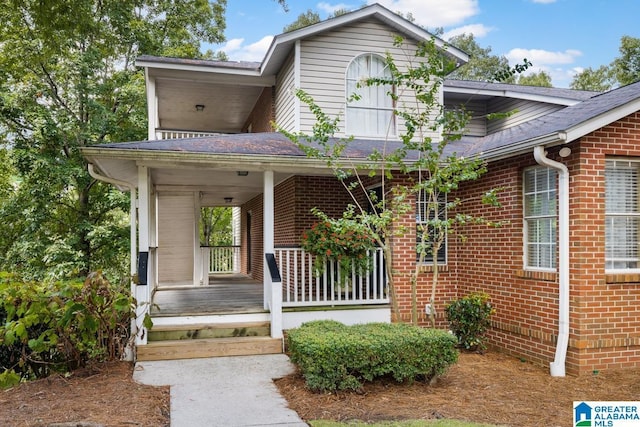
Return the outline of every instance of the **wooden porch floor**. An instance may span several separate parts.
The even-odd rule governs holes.
[[[234,274],[217,274],[210,276],[210,284],[206,286],[178,286],[166,287],[160,286],[154,294],[151,312],[151,317],[202,315],[219,314],[257,313],[265,311],[263,307],[263,284],[246,275]]]

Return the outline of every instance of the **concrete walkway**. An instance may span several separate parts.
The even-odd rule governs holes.
[[[266,426],[277,426],[296,427],[307,426],[295,412],[287,407],[287,402],[279,393],[272,379],[284,377],[295,369],[285,354],[270,355],[222,357],[214,358],[140,362],[136,364],[133,377],[139,383],[153,385],[170,385],[171,427]]]

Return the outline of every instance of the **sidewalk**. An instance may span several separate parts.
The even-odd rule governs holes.
[[[208,427],[275,426],[300,427],[307,426],[295,412],[287,407],[287,402],[279,393],[272,379],[282,377],[292,372],[294,368],[285,354],[270,355],[222,357],[213,358],[141,362],[136,363],[133,378],[139,383],[153,385],[170,385],[171,427]]]

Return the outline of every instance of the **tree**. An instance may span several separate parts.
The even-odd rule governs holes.
[[[300,14],[296,20],[283,28],[283,33],[290,32],[311,25],[321,22],[320,14],[310,9],[309,9],[304,13]]]
[[[612,74],[612,71],[610,67],[603,65],[598,68],[594,70],[594,69],[590,67],[575,75],[570,85],[570,89],[602,92],[607,91],[613,88],[615,83],[615,78]]]
[[[640,80],[640,38],[638,38],[627,36],[622,36],[619,49],[620,55],[611,64],[617,82],[621,85],[627,85],[636,82]]]
[[[548,73],[543,70],[531,73],[527,75],[519,75],[517,79],[517,84],[522,85],[544,87],[553,87],[551,81],[551,77]]]
[[[228,246],[232,245],[232,209],[227,207],[204,207],[201,209],[200,224],[200,239],[201,245],[208,246]]]
[[[369,235],[382,249],[387,267],[393,265],[392,236],[408,233],[407,229],[398,225],[395,220],[414,212],[417,204],[420,208],[420,214],[424,219],[418,227],[417,251],[420,257],[410,278],[412,299],[412,322],[417,323],[417,283],[425,257],[431,256],[432,267],[430,304],[432,308],[430,312],[431,325],[435,325],[435,299],[438,282],[438,252],[446,236],[454,232],[458,226],[471,223],[493,224],[483,218],[464,213],[464,201],[453,196],[461,183],[479,178],[486,170],[484,163],[478,158],[464,158],[448,152],[449,143],[459,139],[469,117],[463,110],[453,111],[445,110],[439,101],[439,94],[445,77],[455,68],[455,64],[440,53],[433,40],[418,47],[414,58],[407,58],[411,65],[406,69],[400,69],[391,55],[387,54],[386,65],[392,73],[388,78],[371,77],[360,83],[361,86],[395,87],[386,94],[394,99],[394,115],[406,124],[406,132],[400,136],[401,144],[392,149],[393,144],[384,144],[389,151],[374,151],[361,163],[345,159],[342,155],[353,138],[335,138],[334,134],[338,131],[339,118],[329,118],[308,94],[299,89],[296,94],[310,109],[316,119],[312,135],[295,135],[280,129],[309,156],[324,160],[352,197],[353,202],[345,211],[342,219],[345,226],[353,221],[368,228]],[[386,268],[387,282],[395,318],[400,319],[396,288],[399,279],[393,268]],[[375,176],[381,180],[382,188],[380,195],[367,190],[367,179]],[[485,203],[498,205],[496,191],[492,189],[482,198]],[[442,215],[443,199],[449,215]],[[402,46],[402,39],[395,39],[396,47]],[[406,101],[408,96],[416,101],[412,104]],[[358,95],[351,95],[350,100],[358,99]]]
[[[509,67],[509,61],[503,56],[491,55],[491,47],[483,48],[479,46],[472,34],[462,34],[448,39],[449,43],[468,54],[470,57],[469,62],[455,70],[449,77],[454,79],[465,80],[488,81],[486,82],[494,81],[496,73]],[[515,76],[511,75],[502,80],[505,83],[515,83]]]
[[[78,0],[22,1],[0,0],[0,96],[0,139],[11,148],[11,157],[19,177],[19,185],[1,205],[0,246],[2,268],[14,269],[35,277],[85,275],[90,271],[101,267],[118,269],[126,259],[128,238],[126,214],[128,197],[90,177],[79,148],[98,143],[145,139],[146,127],[144,79],[141,71],[134,69],[134,58],[141,53],[185,57],[201,57],[200,42],[218,43],[223,40],[225,0],[211,2],[204,0]]]

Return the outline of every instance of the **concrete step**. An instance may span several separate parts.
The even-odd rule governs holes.
[[[228,337],[224,338],[190,339],[182,340],[149,341],[147,345],[137,345],[137,360],[143,361],[187,359],[229,356],[273,354],[283,353],[283,340],[279,338],[263,337]]]
[[[270,322],[238,322],[236,323],[196,324],[178,325],[158,325],[151,328],[148,332],[148,341],[184,340],[216,338],[244,337],[257,336],[267,337],[270,336]]]

